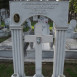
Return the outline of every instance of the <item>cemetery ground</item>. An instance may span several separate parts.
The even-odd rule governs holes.
[[[11,61],[5,61],[7,62],[3,61],[0,61],[0,77],[10,77],[13,73],[13,62]],[[67,77],[77,77],[77,63],[65,63],[64,69],[64,73],[66,76]],[[47,77],[51,77],[53,70],[53,63],[43,63],[43,65],[42,69],[43,67],[42,71],[44,76]],[[35,64],[33,63],[25,63],[24,66],[25,64],[24,70],[25,68],[25,72],[27,76],[33,76],[35,73]]]

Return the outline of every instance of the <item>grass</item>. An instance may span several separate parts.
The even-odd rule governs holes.
[[[65,68],[64,72],[67,76],[68,77],[77,77],[77,64],[65,64]]]
[[[11,76],[13,73],[13,63],[11,62],[0,62],[0,77],[11,77]],[[64,71],[64,75],[67,77],[77,77],[77,64],[75,64],[65,63]],[[51,76],[53,72],[53,63],[44,63],[42,64],[43,68],[42,66],[42,72],[45,77],[51,77]],[[25,66],[24,67],[26,75],[29,76],[33,76],[35,73],[35,64],[33,63],[26,63],[24,64]]]

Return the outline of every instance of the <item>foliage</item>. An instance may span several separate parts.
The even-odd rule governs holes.
[[[69,10],[72,12],[77,13],[77,0],[70,0],[69,6]]]
[[[5,25],[5,24],[2,20],[0,27],[4,27]]]
[[[27,27],[25,28],[24,26],[23,31],[24,32],[26,32],[31,28]]]

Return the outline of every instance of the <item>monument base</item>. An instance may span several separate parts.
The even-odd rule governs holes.
[[[65,77],[65,75],[60,75],[57,77]]]
[[[57,77],[67,77],[64,75],[60,75]],[[53,75],[50,77],[55,77]]]
[[[36,74],[32,77],[44,77],[42,74],[38,74],[37,76]]]
[[[52,76],[50,77],[53,77],[53,73]]]

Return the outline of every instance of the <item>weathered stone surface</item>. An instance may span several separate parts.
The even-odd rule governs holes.
[[[28,18],[32,16],[38,15],[42,15],[48,17],[55,22],[56,26],[59,27],[57,26],[62,27],[67,27],[68,26],[67,21],[68,23],[68,8],[69,2],[67,1],[59,1],[61,2],[57,1],[53,1],[49,2],[50,1],[42,2],[25,2],[27,1],[23,2],[25,1],[21,2],[19,1],[17,2],[11,2],[10,5],[10,13],[11,17],[9,18],[11,18],[11,22],[10,26],[19,26]],[[14,15],[14,14],[18,13],[20,16],[20,22],[19,23],[15,23],[13,19]]]
[[[66,42],[66,48],[70,50],[77,50],[77,39],[67,39]]]

